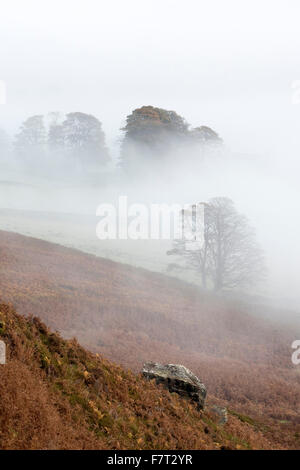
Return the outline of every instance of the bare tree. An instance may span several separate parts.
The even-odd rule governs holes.
[[[174,248],[168,254],[184,257],[189,268],[194,269],[201,273],[202,284],[204,288],[211,286],[215,290],[229,289],[246,287],[256,284],[265,274],[264,260],[262,251],[256,242],[255,233],[248,223],[247,219],[235,209],[233,202],[227,198],[212,198],[208,204],[204,204],[204,231],[203,244],[199,248],[191,249],[191,245],[187,246],[184,239],[174,241]]]

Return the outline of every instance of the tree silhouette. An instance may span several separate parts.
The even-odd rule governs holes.
[[[121,149],[121,166],[126,169],[130,169],[134,168],[140,163],[144,163],[149,160],[153,163],[186,139],[188,134],[188,125],[185,120],[174,111],[169,111],[151,106],[144,106],[134,110],[131,115],[127,116],[126,125],[122,130],[126,133],[125,134]]]
[[[28,118],[22,125],[20,131],[16,136],[15,141],[15,150],[17,154],[23,157],[33,159],[36,157],[41,158],[45,152],[46,144],[46,135],[47,137],[46,129],[44,123],[44,119],[42,115],[36,115]]]
[[[60,143],[62,140],[64,148],[66,154],[76,159],[80,166],[85,165],[87,162],[92,165],[105,165],[109,160],[109,156],[107,148],[105,144],[105,136],[100,121],[94,116],[79,112],[76,112],[67,114],[66,118],[61,126],[55,126],[52,130],[50,144]]]
[[[245,216],[241,214],[235,209],[233,201],[228,198],[212,198],[204,207],[203,243],[201,247],[193,249],[188,245],[184,239],[175,240],[173,249],[168,254],[184,257],[188,267],[196,270],[201,273],[203,288],[210,286],[217,290],[247,287],[255,284],[265,276],[265,270],[263,254],[256,240],[254,231],[250,226]]]

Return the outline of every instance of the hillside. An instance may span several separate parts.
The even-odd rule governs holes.
[[[145,361],[182,363],[196,373],[207,386],[209,396],[220,403],[268,426],[272,443],[293,448],[300,445],[299,433],[300,425],[299,413],[300,383],[299,371],[291,362],[291,343],[300,336],[300,332],[281,323],[264,319],[272,316],[272,311],[266,307],[218,297],[203,293],[197,288],[169,277],[113,262],[42,241],[6,232],[0,232],[0,296],[7,302],[11,302],[20,314],[38,316],[50,327],[58,331],[66,338],[75,337],[88,349],[137,372]]]
[[[97,355],[87,352],[74,340],[65,341],[57,334],[52,333],[38,318],[25,318],[16,314],[10,306],[0,303],[0,338],[7,344],[7,363],[0,366],[0,391],[1,403],[0,426],[0,449],[209,449],[249,449],[274,447],[263,434],[259,424],[252,422],[246,423],[242,418],[231,413],[227,424],[219,427],[209,412],[199,412],[194,405],[168,392]]]

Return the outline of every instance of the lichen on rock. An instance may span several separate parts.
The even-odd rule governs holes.
[[[207,391],[205,385],[188,369],[185,366],[181,365],[170,364],[164,365],[152,362],[148,362],[144,364],[142,372],[145,378],[149,380],[154,379],[157,384],[161,384],[171,392],[177,393],[181,396],[187,398],[196,403],[199,410],[204,408]]]

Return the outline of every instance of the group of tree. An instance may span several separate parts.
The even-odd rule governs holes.
[[[203,288],[211,288],[217,291],[228,289],[250,287],[261,281],[265,274],[265,269],[263,253],[256,240],[255,233],[249,224],[246,217],[237,211],[231,199],[222,197],[212,199],[207,203],[203,203],[204,213],[203,224],[199,226],[194,224],[202,234],[194,233],[195,238],[187,243],[185,237],[175,240],[173,248],[168,254],[183,258],[185,262],[184,269],[188,268],[194,270],[200,274]]]
[[[41,165],[46,161],[51,162],[61,162],[65,157],[70,166],[81,168],[88,168],[103,167],[110,161],[110,157],[101,123],[95,116],[80,112],[74,112],[64,115],[56,112],[46,115],[35,115],[30,117],[23,122],[14,140],[12,148],[15,155],[21,162]],[[122,129],[124,136],[121,143],[120,166],[125,172],[139,167],[140,164],[157,169],[166,156],[173,156],[174,165],[179,152],[179,158],[186,158],[194,148],[197,152],[206,147],[219,147],[222,141],[216,132],[206,126],[197,127],[191,130],[186,120],[175,112],[151,106],[144,106],[133,111],[126,119],[126,125]],[[4,153],[2,136],[0,132],[0,152]]]
[[[232,201],[227,198],[214,198],[204,205],[204,226],[202,227],[203,243],[191,249],[184,238],[175,240],[173,249],[167,253],[185,260],[185,268],[196,270],[200,274],[202,287],[217,290],[249,286],[259,280],[264,273],[263,255],[256,241],[254,232],[249,225],[247,219],[236,210]],[[15,154],[25,162],[28,158],[31,163],[43,165],[43,158],[48,161],[55,160],[60,165],[62,160],[67,163],[67,168],[80,170],[86,168],[94,169],[104,167],[110,159],[101,122],[94,116],[79,112],[74,112],[63,116],[58,113],[51,113],[46,117],[39,115],[29,117],[22,125],[15,139],[14,148]],[[175,112],[149,106],[144,106],[135,110],[127,117],[126,124],[123,129],[125,133],[121,148],[121,166],[124,171],[135,169],[142,161],[142,167],[147,159],[149,167],[162,160],[165,155],[170,155],[178,149],[185,149],[209,147],[219,148],[222,141],[216,132],[205,126],[190,129],[186,121]],[[6,134],[0,131],[0,154],[9,151],[9,141]]]
[[[51,159],[57,159],[68,158],[70,166],[76,165],[80,168],[84,166],[89,166],[92,168],[96,166],[104,166],[109,160],[109,153],[105,143],[105,137],[101,123],[97,118],[92,115],[79,112],[70,113],[63,117],[58,113],[50,113],[47,120],[43,115],[38,115],[30,117],[23,123],[15,139],[14,149],[17,156],[25,160],[28,159],[32,162],[43,162],[43,158],[47,156]]]
[[[207,126],[198,127],[191,129],[186,120],[175,112],[151,106],[145,106],[136,109],[126,118],[126,125],[122,129],[125,133],[121,148],[121,167],[126,170],[131,170],[140,164],[144,165],[148,163],[154,164],[160,161],[167,156],[172,156],[181,151],[186,154],[194,149],[195,151],[209,147],[218,147],[222,144],[222,140],[217,133]]]

